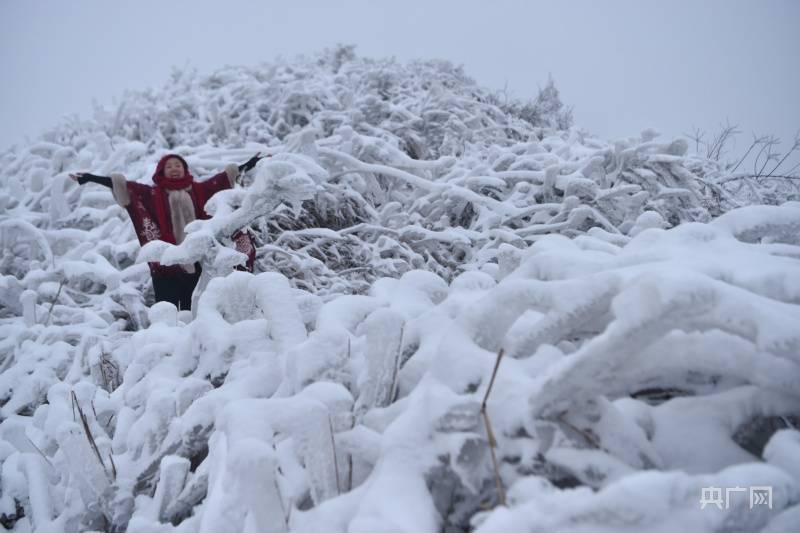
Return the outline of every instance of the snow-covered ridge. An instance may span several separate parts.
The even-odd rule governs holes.
[[[31,146],[3,154],[0,183],[0,518],[15,531],[426,531],[619,530],[754,531],[791,522],[800,502],[800,435],[796,429],[763,432],[757,424],[797,424],[800,401],[800,203],[751,207],[752,191],[735,191],[717,163],[686,155],[685,141],[658,142],[652,132],[610,144],[572,127],[551,93],[530,106],[501,104],[446,62],[400,64],[361,59],[342,49],[305,62],[277,63],[258,69],[228,68],[208,77],[178,73],[160,93],[131,93],[116,112],[59,127]],[[214,218],[193,223],[182,246],[138,246],[126,216],[103,188],[76,187],[65,175],[72,170],[123,171],[132,179],[147,179],[157,158],[168,149],[184,154],[198,177],[262,150],[271,152],[240,188],[221,193],[208,204]],[[193,316],[162,303],[151,307],[146,259],[170,262],[203,261],[205,277]],[[773,508],[750,508],[744,496],[725,509],[700,508],[701,488],[767,486],[773,489]],[[256,275],[231,272],[239,258],[225,239],[245,224],[260,238]],[[496,442],[493,452],[480,408],[501,349],[503,356],[486,408]]]

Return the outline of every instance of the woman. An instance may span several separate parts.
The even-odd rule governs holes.
[[[109,187],[116,202],[126,209],[134,225],[140,244],[160,240],[179,245],[185,238],[185,226],[193,220],[210,218],[204,209],[205,202],[219,191],[232,188],[238,175],[253,168],[262,157],[258,153],[242,165],[228,164],[223,171],[204,181],[195,181],[185,160],[177,154],[169,154],[161,158],[153,175],[153,186],[126,180],[122,174],[114,173],[109,177],[83,173],[70,174],[71,178],[81,185],[92,182]],[[190,310],[192,293],[200,277],[200,265],[165,265],[155,262],[149,262],[156,300],[172,302],[178,309]],[[246,270],[251,271],[255,257],[255,251],[249,235],[238,230],[232,237],[237,250],[247,255]]]

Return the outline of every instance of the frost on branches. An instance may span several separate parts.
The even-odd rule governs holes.
[[[654,132],[608,144],[573,126],[552,82],[530,103],[502,102],[445,61],[411,63],[362,59],[345,46],[311,59],[219,71],[209,77],[178,71],[161,91],[128,94],[115,111],[98,110],[95,119],[61,124],[33,144],[1,154],[0,178],[0,524],[13,531],[245,532],[510,531],[785,531],[800,510],[800,202],[751,206],[758,197],[797,198],[791,183],[764,182],[756,196],[715,161],[688,155],[685,140],[659,141]],[[201,178],[259,150],[271,154],[234,189],[217,194],[206,207],[212,219],[190,223],[181,246],[152,243],[140,249],[127,215],[101,186],[77,186],[66,177],[72,171],[125,172],[130,179],[147,179],[161,154],[177,150]],[[153,302],[147,260],[169,264],[201,261],[204,273],[191,313]],[[738,491],[726,506],[700,506],[704,488],[771,487],[771,506],[754,506]],[[243,260],[228,238],[241,227],[253,232],[259,249],[255,275],[233,271]],[[483,416],[481,408],[500,350],[504,354]]]

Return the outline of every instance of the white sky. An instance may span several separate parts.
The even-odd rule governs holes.
[[[749,141],[751,132],[777,134],[788,142],[800,127],[800,0],[618,0],[608,1],[404,0],[395,2],[334,0],[258,1],[180,1],[0,0],[0,150],[35,137],[67,115],[91,116],[92,99],[108,104],[125,90],[161,86],[174,66],[192,66],[206,74],[226,64],[255,65],[282,55],[312,54],[336,43],[357,44],[357,54],[370,57],[443,58],[465,66],[467,73],[488,88],[503,89],[518,97],[533,96],[552,74],[566,104],[573,106],[576,123],[606,138],[636,135],[643,129],[652,126],[668,137],[691,131],[694,125],[712,132],[727,119],[741,125],[740,147]]]

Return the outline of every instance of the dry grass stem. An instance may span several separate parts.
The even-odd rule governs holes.
[[[88,423],[88,420],[80,405],[74,392],[75,391],[71,391],[71,397],[73,408],[73,417],[74,415],[74,410],[77,406],[77,409],[85,435],[101,466],[104,472],[109,479],[115,479],[115,476],[112,478],[103,460]]]
[[[488,387],[481,405],[481,413],[484,420],[494,473],[498,496],[498,501],[499,505],[506,505],[506,497],[499,471],[499,467],[495,451],[497,444],[487,410],[487,404],[488,398],[493,386],[498,371],[499,365],[504,353],[504,349],[500,349],[498,353]]]
[[[332,451],[337,485],[337,494],[341,495],[340,477],[339,470],[335,440],[333,427],[332,422],[330,415],[328,417],[330,430]]]
[[[65,282],[66,281],[62,280],[59,285],[57,292],[49,307],[47,319],[44,326],[48,326],[50,322],[55,303],[56,303],[62,291]]]

